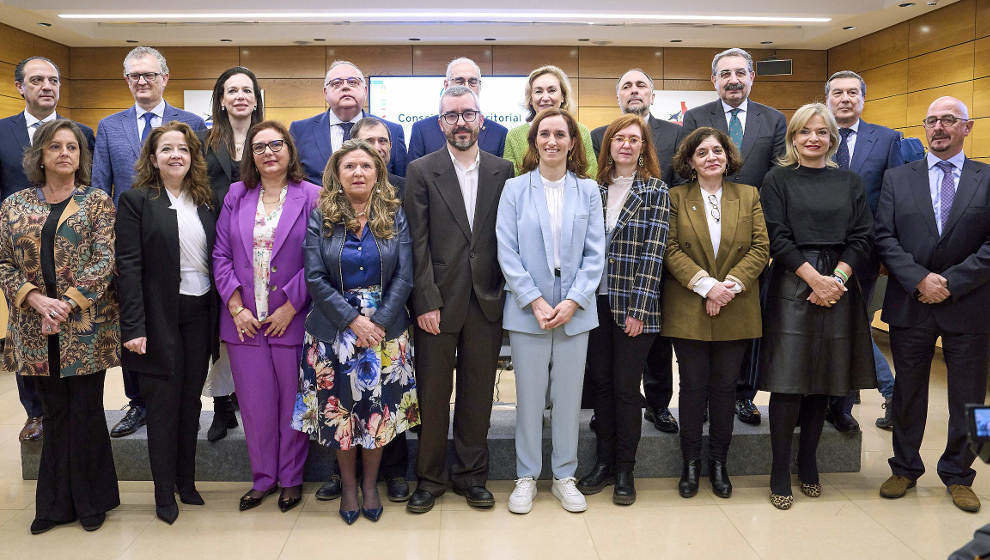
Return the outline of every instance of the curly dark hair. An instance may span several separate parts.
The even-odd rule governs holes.
[[[22,162],[24,172],[30,184],[36,186],[45,184],[46,178],[43,166],[43,156],[45,148],[52,140],[56,133],[62,129],[68,129],[74,134],[79,150],[79,165],[75,175],[77,185],[90,185],[92,161],[88,141],[77,124],[67,119],[56,119],[44,124],[35,131],[32,144],[25,150]]]
[[[700,127],[689,134],[680,144],[673,158],[673,168],[678,175],[686,179],[693,179],[696,174],[690,164],[693,156],[699,145],[709,137],[714,137],[722,147],[727,159],[725,175],[732,175],[742,166],[743,162],[740,152],[727,134],[717,129],[710,127]]]

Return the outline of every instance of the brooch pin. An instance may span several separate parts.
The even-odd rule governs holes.
[[[697,210],[697,208],[694,204],[692,207],[692,210]]]

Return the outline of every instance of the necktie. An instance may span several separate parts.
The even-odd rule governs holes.
[[[735,108],[730,111],[731,115],[729,123],[729,135],[734,144],[740,149],[743,139],[744,131],[740,120],[737,114],[742,110],[738,108]]]
[[[943,177],[940,186],[939,193],[940,209],[938,218],[939,218],[940,233],[943,231],[951,210],[955,193],[955,185],[952,171],[955,166],[951,162],[941,161],[936,164],[943,172]]]
[[[352,127],[354,123],[348,122],[343,122],[339,124],[343,131],[343,141],[348,141],[351,137],[350,132]]]
[[[145,125],[142,131],[141,138],[140,138],[142,145],[153,127],[152,124],[152,120],[156,115],[151,112],[147,112],[142,115],[142,117],[145,121]]]
[[[839,131],[841,138],[835,157],[835,162],[843,169],[848,169],[850,166],[850,155],[848,145],[848,137],[853,131],[849,128],[840,128]]]
[[[34,134],[44,123],[40,121],[33,123],[29,128],[29,142],[33,143],[33,138]]]

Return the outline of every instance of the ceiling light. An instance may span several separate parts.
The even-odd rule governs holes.
[[[324,38],[314,38],[313,41],[316,42],[324,42],[327,40]]]
[[[223,38],[219,40],[221,41],[219,42],[229,43],[233,41],[231,39]]]
[[[673,43],[679,43],[683,41],[680,39],[671,39],[670,42]]]
[[[421,41],[421,39],[417,37],[411,37],[407,40],[412,41]]]
[[[841,29],[846,30],[853,30],[857,27],[850,25],[849,26],[845,26]]]
[[[577,41],[582,42],[589,42],[590,40],[590,38],[578,38]]]
[[[767,41],[762,41],[759,43],[765,45],[769,44],[771,44],[774,42],[772,41],[766,40]]]
[[[913,6],[916,4],[913,2],[903,2],[898,4],[898,7],[900,7],[904,8]]]
[[[49,28],[53,25],[51,23],[47,22],[38,22],[37,25],[43,27]]]

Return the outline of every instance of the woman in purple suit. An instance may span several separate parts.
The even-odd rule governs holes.
[[[284,513],[298,504],[301,498],[302,475],[308,449],[308,436],[290,428],[297,387],[305,318],[310,302],[304,277],[302,248],[308,216],[319,199],[320,187],[305,181],[298,154],[288,130],[276,121],[263,121],[250,128],[245,142],[252,156],[242,158],[240,181],[231,185],[219,217],[214,255],[214,272],[217,288],[229,313],[221,313],[220,337],[227,345],[253,472],[253,488],[240,499],[241,511],[257,506],[281,485],[279,507]]]

